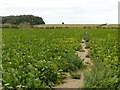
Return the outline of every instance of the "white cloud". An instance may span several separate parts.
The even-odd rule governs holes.
[[[47,23],[60,23],[63,21],[66,23],[107,23],[117,23],[118,19],[117,17],[118,13],[118,1],[120,0],[0,0],[0,14],[1,16],[6,15],[14,15],[27,14],[31,14],[43,17],[44,21]]]

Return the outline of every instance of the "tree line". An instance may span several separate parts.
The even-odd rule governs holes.
[[[45,23],[41,17],[30,15],[20,15],[18,16],[10,16],[2,17],[2,24],[6,24],[6,23],[18,25],[25,22],[30,23],[30,25],[34,25],[45,24]]]

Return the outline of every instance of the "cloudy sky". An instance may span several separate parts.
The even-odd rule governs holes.
[[[120,0],[0,0],[0,16],[16,15],[31,14],[33,15],[42,17],[47,24],[61,24],[61,22],[66,22],[64,23],[70,24],[75,23],[73,24],[84,23],[84,24],[91,23],[118,23],[118,1]]]

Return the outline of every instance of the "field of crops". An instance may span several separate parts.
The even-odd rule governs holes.
[[[118,60],[118,53],[119,55],[118,48],[118,31],[116,30],[104,30],[98,31],[100,30],[96,31],[98,30],[93,30],[88,32],[90,32],[90,43],[89,41],[88,46],[90,49],[89,57],[93,60],[94,64],[95,64],[94,67],[93,67],[91,72],[87,72],[86,75],[87,73],[85,80],[86,78],[85,83],[85,87],[90,88],[88,87],[97,88],[119,88],[120,90],[119,81],[119,68],[118,68],[120,64]]]
[[[100,28],[98,27],[105,28],[110,28],[108,29],[113,28],[118,28],[118,25],[116,24],[45,24],[41,25],[36,25],[33,27],[39,28],[43,29],[41,28],[45,29],[43,28],[49,28],[47,29],[52,28]]]
[[[73,71],[81,67],[82,63],[82,59],[81,61],[77,56],[74,55],[76,49],[78,49],[82,34],[83,30],[69,30],[71,29],[63,30],[16,30],[11,30],[7,29],[9,30],[3,30],[3,59],[3,66],[4,70],[3,79],[4,79],[3,84],[4,87],[11,87],[9,86],[15,87],[19,85],[26,86],[32,88],[38,87],[36,88],[45,87],[50,87],[54,85],[56,83],[60,83],[62,79],[61,75],[62,73],[62,71],[67,71],[71,70]]]
[[[35,29],[24,30],[16,29],[3,29],[3,36],[2,53],[3,79],[3,87],[9,88],[8,87],[14,88],[18,87],[37,88],[47,88],[52,87],[56,84],[61,83],[63,78],[61,73],[68,71],[74,71],[82,67],[83,65],[83,60],[74,54],[76,50],[80,50],[80,43],[83,37],[85,32],[87,32],[90,34],[85,38],[89,40],[87,44],[90,49],[89,57],[91,57],[95,65],[94,66],[93,70],[87,74],[87,71],[85,74],[85,88],[114,88],[118,87],[118,64],[119,66],[118,59],[118,43],[117,30],[113,29],[88,29],[90,30],[75,28],[65,28],[61,29],[48,29],[50,30],[44,29],[45,30]]]

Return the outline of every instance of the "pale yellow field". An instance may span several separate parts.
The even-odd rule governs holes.
[[[62,27],[67,27],[65,28],[70,27],[77,28],[77,27],[81,28],[88,27],[95,28],[100,26],[103,27],[108,27],[106,28],[111,27],[118,27],[118,24],[109,24],[101,26],[103,25],[101,24],[44,24],[46,25],[42,24],[44,25],[35,25],[34,27],[42,28],[51,27],[55,27],[53,28],[59,27],[57,28]]]

